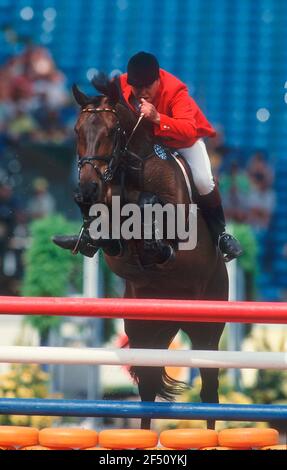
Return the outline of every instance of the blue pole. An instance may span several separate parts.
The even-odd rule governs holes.
[[[287,421],[287,405],[244,405],[222,404],[192,403],[164,403],[105,401],[79,400],[24,399],[2,398],[0,401],[0,414],[65,416],[113,417],[118,417],[141,418],[141,417],[167,419],[186,419],[201,420],[214,419],[218,420],[253,421]]]

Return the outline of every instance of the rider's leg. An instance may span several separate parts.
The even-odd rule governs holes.
[[[64,249],[69,249],[75,254],[79,252],[83,255],[92,258],[97,252],[101,247],[105,253],[111,256],[119,256],[123,249],[122,242],[119,240],[95,240],[90,237],[89,232],[87,228],[85,228],[79,240],[79,235],[64,236],[60,235],[56,235],[52,237],[52,241],[58,246]]]
[[[103,248],[106,254],[113,256],[119,256],[123,250],[123,246],[121,240],[95,240],[90,236],[89,229],[89,224],[85,222],[84,227],[79,240],[79,235],[66,236],[58,235],[54,236],[52,240],[55,244],[64,249],[68,249],[75,253],[79,252],[88,257],[92,257],[95,255],[99,248]],[[144,249],[150,254],[155,255],[159,263],[162,263],[173,258],[174,256],[174,249],[171,245],[156,237],[157,225],[157,221],[153,221],[149,230],[152,234],[152,238],[144,241]],[[144,192],[138,193],[137,191],[135,200],[144,214],[144,206],[147,204],[153,205],[157,203],[162,204],[162,203],[156,195],[152,193]]]
[[[206,221],[213,239],[225,256],[226,262],[241,255],[242,249],[238,241],[231,235],[225,232],[225,219],[219,191],[213,179],[209,157],[204,142],[200,138],[193,146],[188,148],[178,149],[180,153],[185,159],[189,165],[193,176],[194,183],[199,194],[198,200],[199,206]]]
[[[92,258],[101,247],[105,253],[111,256],[117,256],[121,254],[124,249],[120,240],[114,240],[104,239],[98,240],[91,237],[89,232],[89,228],[91,221],[89,214],[91,203],[84,203],[81,192],[77,191],[74,196],[74,200],[81,210],[84,222],[79,235],[56,235],[52,237],[52,241],[58,246],[62,248],[71,250],[73,254],[77,254],[79,252],[83,255]]]
[[[85,256],[92,258],[96,253],[100,247],[94,244],[88,233],[87,229],[84,229],[81,235],[56,235],[52,237],[52,241],[58,246],[62,248],[71,250],[74,255],[79,252]]]

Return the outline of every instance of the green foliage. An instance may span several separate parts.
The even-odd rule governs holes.
[[[254,403],[263,404],[274,404],[276,403],[287,404],[287,370],[270,370],[261,369],[256,372],[255,383],[250,386],[245,388],[246,393],[249,395]],[[286,351],[287,333],[285,328],[281,329],[263,326],[258,326],[258,324],[249,337],[245,342],[247,348],[250,350],[251,348],[256,351],[275,352],[279,352],[283,353]]]
[[[246,392],[252,399],[254,403],[260,404],[265,403],[263,404],[287,403],[287,371],[273,370],[259,370],[258,372],[256,386],[246,388]]]
[[[48,389],[49,375],[45,372],[41,370],[40,366],[35,364],[31,365],[25,364],[13,364],[7,372],[0,376],[0,393],[2,397],[9,398],[39,398],[43,399],[48,397]],[[13,425],[34,426],[38,428],[49,427],[55,422],[55,418],[47,416],[3,415],[0,418],[0,425]]]
[[[251,227],[247,224],[234,222],[228,225],[228,229],[240,242],[242,246],[243,250],[243,254],[237,260],[238,264],[243,270],[245,285],[245,290],[246,300],[255,300],[257,296],[256,285],[256,280],[258,273],[258,263],[257,259],[258,245],[257,241]],[[245,330],[248,331],[250,327],[246,325]]]
[[[25,273],[21,293],[25,296],[65,296],[68,289],[72,284],[79,289],[81,283],[82,261],[82,257],[76,256],[72,256],[70,251],[61,249],[54,244],[51,240],[52,236],[56,234],[63,234],[72,233],[78,230],[78,224],[70,222],[60,215],[53,215],[46,218],[34,221],[30,225],[29,230],[31,238],[31,243],[26,252],[25,261]],[[28,316],[26,321],[39,331],[40,335],[45,336],[48,334],[51,328],[57,328],[61,321],[61,317],[43,316]]]
[[[243,253],[238,259],[238,264],[242,267],[243,271],[250,272],[256,275],[258,269],[257,262],[257,241],[251,228],[248,224],[234,222],[227,225],[229,229],[230,228],[233,235],[239,240],[241,244],[243,249]]]

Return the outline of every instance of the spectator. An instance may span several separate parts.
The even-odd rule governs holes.
[[[257,151],[251,158],[248,167],[248,173],[251,179],[253,180],[257,178],[257,176],[262,179],[263,179],[265,183],[265,187],[271,187],[273,183],[274,178],[274,174],[272,169],[267,163],[266,158],[263,152]]]
[[[26,113],[20,109],[18,109],[14,118],[11,120],[9,128],[9,135],[15,143],[22,137],[31,138],[36,131],[38,126],[36,122],[32,116]]]
[[[49,52],[46,48],[35,46],[29,46],[23,53],[9,59],[0,69],[0,132],[11,133],[12,140],[14,141],[24,134],[29,140],[44,143],[52,140],[55,144],[60,144],[70,138],[70,125],[65,120],[64,114],[69,103],[69,96],[67,89],[65,76],[57,68]]]
[[[240,168],[237,160],[232,160],[229,172],[223,173],[220,177],[220,186],[223,199],[226,217],[231,220],[239,220],[243,221],[247,216],[247,198],[250,188],[250,182],[246,171]]]
[[[266,230],[268,228],[273,211],[275,206],[275,195],[274,191],[270,188],[270,184],[265,174],[259,172],[253,174],[251,181],[252,184],[250,193],[248,199],[249,216],[248,217],[249,222],[255,230],[262,231]]]
[[[54,198],[50,193],[48,189],[48,183],[46,179],[41,177],[35,179],[33,183],[33,187],[34,193],[32,197],[28,203],[27,211],[28,213],[28,217],[33,220],[33,219],[42,218],[49,215],[53,213],[55,209],[55,202]]]
[[[0,180],[0,256],[1,261],[9,245],[16,223],[19,206],[18,202],[14,194],[13,195],[13,190],[7,179],[5,177]]]

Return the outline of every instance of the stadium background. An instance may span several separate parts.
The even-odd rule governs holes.
[[[0,61],[3,68],[12,60],[40,46],[44,56],[49,52],[54,62],[54,68],[62,75],[60,81],[64,95],[74,81],[89,93],[94,93],[87,80],[100,70],[112,75],[125,70],[129,57],[140,50],[150,51],[158,56],[161,66],[175,74],[189,85],[190,92],[219,131],[219,143],[211,145],[210,152],[217,150],[213,163],[226,180],[234,162],[238,172],[245,171],[254,152],[261,151],[275,178],[269,189],[276,192],[276,205],[270,209],[270,218],[263,228],[253,227],[258,246],[257,298],[268,300],[283,300],[287,278],[287,264],[284,256],[287,222],[285,179],[287,175],[285,145],[287,114],[285,93],[287,93],[286,68],[286,37],[287,5],[284,0],[233,0],[164,0],[159,3],[153,0],[56,0],[0,0]],[[72,188],[76,178],[72,128],[77,110],[71,102],[59,103],[59,110],[54,102],[48,109],[53,128],[49,135],[26,132],[24,141],[16,137],[16,149],[10,146],[8,156],[4,133],[9,133],[4,106],[6,92],[2,98],[2,166],[4,177],[9,176],[15,192],[22,201],[31,196],[33,177],[44,176],[49,181],[49,188],[57,204],[57,209],[72,217],[78,217],[78,212],[67,196],[67,185]],[[45,74],[40,65],[29,94],[45,94],[39,85]],[[56,135],[57,122],[69,131],[60,136]],[[33,106],[24,110],[40,119]],[[40,126],[49,126],[42,113]],[[24,76],[23,68],[13,75]],[[10,165],[11,152],[16,164]],[[26,88],[19,80],[16,86]],[[244,221],[250,222],[250,216],[244,217]],[[246,191],[240,199],[248,198]],[[37,53],[31,60],[35,64]],[[225,197],[228,206],[228,193]],[[41,63],[41,51],[38,57]]]
[[[78,111],[70,92],[72,83],[77,83],[87,94],[95,93],[88,81],[100,70],[112,76],[125,70],[129,57],[142,49],[156,54],[161,65],[187,83],[190,92],[218,131],[218,138],[209,140],[208,147],[215,175],[219,180],[227,217],[231,228],[244,244],[246,256],[239,260],[241,286],[237,294],[240,299],[286,301],[287,261],[286,125],[287,121],[287,44],[286,40],[287,4],[285,0],[77,0],[0,0],[0,295],[81,295],[82,257],[73,257],[51,245],[49,237],[57,231],[72,233],[80,227],[80,214],[72,198],[77,179],[75,143],[73,128]],[[34,322],[33,327],[40,333],[37,337],[23,329],[22,320],[2,317],[1,322],[1,344],[49,344],[55,346],[97,346],[112,335],[106,324],[93,324],[89,321],[58,324]],[[231,372],[229,377],[236,389],[244,389],[250,400],[259,403],[272,403],[277,399],[286,400],[286,380],[283,373],[274,374],[266,371],[246,376]],[[83,367],[56,366],[52,368],[52,390],[63,392],[65,397],[102,396],[97,373]],[[227,330],[231,340],[227,347],[240,349],[241,345],[249,350],[286,350],[286,328],[257,326],[249,337],[250,328]],[[117,384],[117,393],[130,382],[126,369],[121,375],[109,370],[101,373],[104,394]],[[100,295],[121,295],[121,284],[102,266]],[[117,348],[125,343],[125,337],[118,335],[112,345]],[[57,218],[57,213],[74,220],[74,227]],[[66,274],[68,270],[77,281],[73,288]],[[0,395],[15,393],[13,389],[0,388]],[[242,397],[230,396],[228,400],[242,402]],[[43,225],[32,228],[34,221],[43,221]],[[223,398],[227,395],[223,379]],[[19,378],[24,373],[20,367]]]

